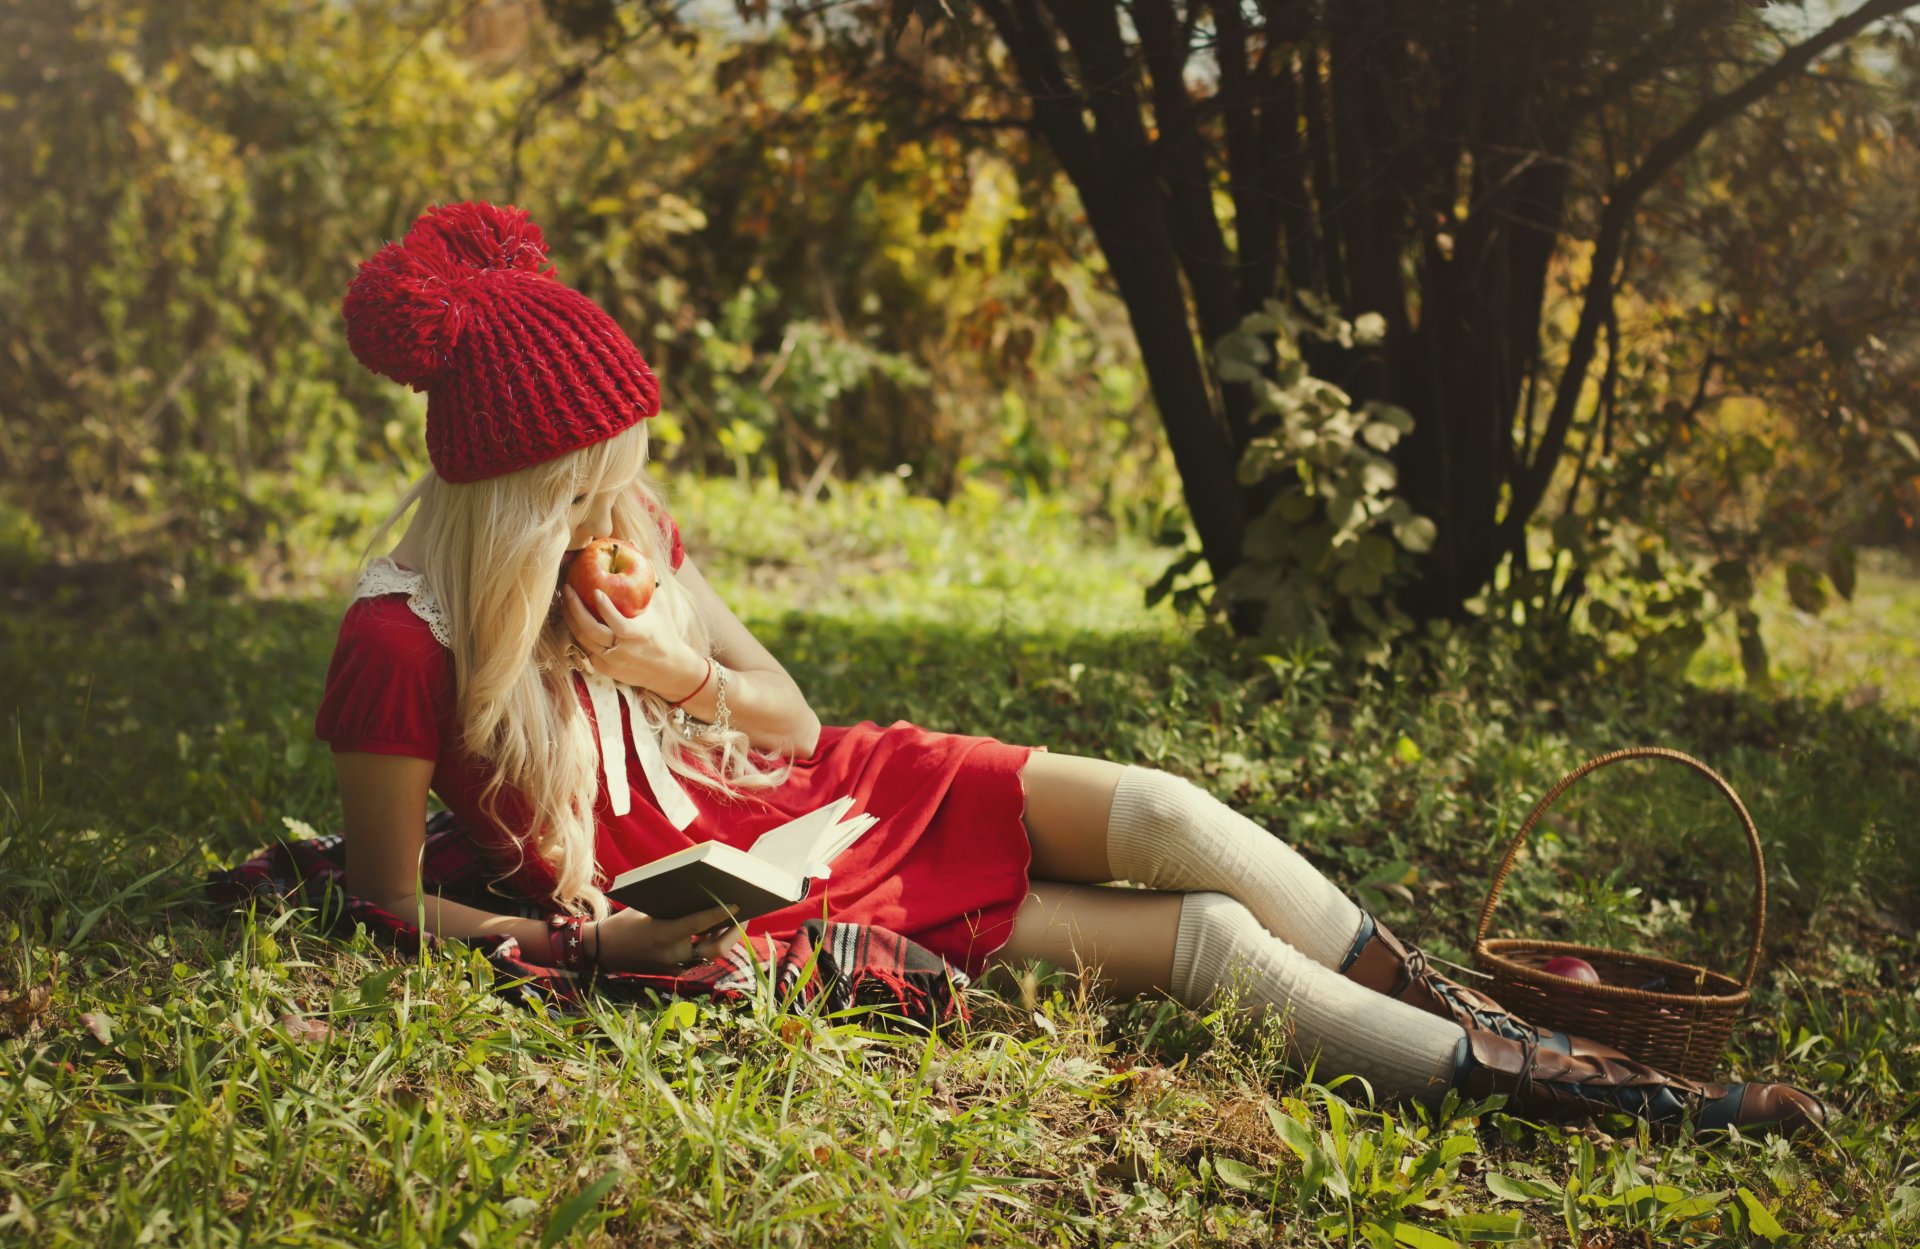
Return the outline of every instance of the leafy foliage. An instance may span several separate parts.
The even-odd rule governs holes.
[[[546,230],[561,277],[606,306],[663,377],[660,447],[683,469],[769,473],[795,489],[827,477],[905,472],[917,490],[951,499],[971,476],[1078,492],[1084,513],[1126,525],[1141,507],[1160,521],[1178,501],[1114,307],[1074,245],[1071,213],[1018,186],[1005,157],[937,134],[917,137],[883,117],[851,133],[833,125],[832,69],[673,17],[673,5],[449,5],[433,1],[167,7],[57,0],[0,12],[0,158],[12,174],[0,184],[1,387],[11,403],[0,431],[0,547],[32,560],[139,556],[193,581],[298,579],[309,556],[297,537],[327,490],[424,463],[422,398],[365,374],[345,348],[337,305],[354,265],[430,203],[468,197],[519,202]],[[1111,470],[1095,482],[1062,471],[1096,451]]]
[[[1914,267],[1898,260],[1920,245],[1902,190],[1920,166],[1920,135],[1901,99],[1910,88],[1912,47],[1896,40],[1869,66],[1861,49],[1843,49],[1826,68],[1752,108],[1702,151],[1694,169],[1649,196],[1589,423],[1574,433],[1575,472],[1560,495],[1548,563],[1515,573],[1516,594],[1535,614],[1588,627],[1673,670],[1721,619],[1738,629],[1747,679],[1762,687],[1773,677],[1752,588],[1776,570],[1784,571],[1792,603],[1809,616],[1853,595],[1860,546],[1905,541],[1912,522],[1911,484],[1920,456],[1912,431],[1916,375]]]
[[[1250,384],[1263,431],[1247,444],[1237,473],[1243,486],[1281,478],[1266,511],[1251,522],[1244,535],[1244,559],[1219,585],[1226,603],[1249,598],[1263,605],[1261,636],[1288,644],[1325,645],[1341,636],[1357,654],[1383,660],[1393,639],[1413,625],[1390,598],[1411,572],[1409,556],[1425,552],[1434,540],[1435,526],[1394,494],[1398,471],[1388,453],[1412,428],[1412,417],[1403,409],[1378,401],[1357,404],[1340,388],[1309,375],[1301,341],[1316,340],[1351,348],[1378,344],[1385,330],[1383,318],[1368,314],[1351,323],[1315,299],[1300,314],[1273,300],[1218,346],[1216,371],[1224,382]]]
[[[1356,398],[1407,409],[1415,427],[1394,449],[1401,495],[1437,529],[1399,603],[1419,618],[1460,618],[1488,590],[1510,597],[1530,628],[1560,624],[1578,607],[1609,536],[1543,528],[1549,574],[1537,577],[1529,530],[1555,495],[1602,527],[1616,516],[1655,532],[1680,522],[1584,498],[1617,448],[1645,446],[1683,478],[1689,467],[1673,442],[1695,386],[1684,364],[1629,411],[1620,397],[1644,340],[1633,304],[1655,306],[1676,334],[1667,357],[1744,358],[1794,420],[1832,435],[1813,457],[1763,432],[1782,462],[1888,466],[1910,403],[1911,266],[1860,264],[1904,253],[1911,214],[1862,211],[1883,195],[1902,197],[1911,156],[1913,17],[1902,0],[1868,0],[1802,23],[1716,1],[1527,5],[1489,21],[1483,5],[1255,7],[1169,0],[1132,4],[1030,0],[822,6],[783,4],[787,31],[832,66],[860,66],[859,92],[893,90],[955,133],[998,132],[1044,146],[1076,188],[1136,335],[1204,554],[1220,587],[1245,556],[1247,530],[1268,514],[1263,485],[1235,479],[1263,408],[1256,389],[1206,374],[1193,343],[1218,341],[1269,298],[1317,295],[1345,316],[1380,315],[1384,333],[1364,350],[1325,341],[1307,350],[1311,371]],[[1809,569],[1848,534],[1825,526],[1790,555]],[[1239,632],[1265,630],[1264,594],[1229,603]],[[1693,306],[1741,333],[1711,340],[1682,329]],[[1889,475],[1872,472],[1859,498],[1890,500]],[[1739,487],[1753,495],[1792,481],[1784,470]],[[1780,499],[1828,515],[1799,485]],[[1658,630],[1668,651],[1699,632]],[[775,5],[740,3],[742,15],[760,19]],[[1767,537],[1758,546],[1781,555],[1788,538]],[[1676,558],[1701,556],[1676,534]]]

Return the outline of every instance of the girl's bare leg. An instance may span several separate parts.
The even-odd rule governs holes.
[[[1115,879],[1108,856],[1108,830],[1114,794],[1126,765],[1095,758],[1034,751],[1020,774],[1026,795],[1025,822],[1032,847],[1031,878],[1057,882],[1105,882]]]
[[[1243,993],[1238,1020],[1242,1029],[1260,1026],[1271,1013],[1285,1021],[1300,1057],[1322,1056],[1323,1075],[1347,1071],[1363,1076],[1378,1096],[1436,1096],[1456,1079],[1464,1035],[1459,1026],[1365,988],[1320,965],[1266,930],[1243,904],[1218,892],[1168,892],[1030,879],[1029,893],[1017,914],[1009,941],[987,959],[983,983],[1004,993],[1027,960],[1042,959],[1075,974],[1090,985],[1120,998],[1165,995],[1194,1009],[1205,1009],[1219,989],[1235,984]]]
[[[1025,825],[1032,851],[1030,878],[1076,883],[1127,880],[1165,891],[1215,891],[1229,894],[1248,906],[1270,932],[1327,968],[1344,969],[1363,929],[1364,914],[1350,898],[1288,844],[1188,780],[1160,770],[1086,757],[1035,751],[1020,773],[1026,795]],[[1397,963],[1379,974],[1397,973]]]
[[[1018,971],[1028,959],[1041,959],[1087,977],[1117,998],[1172,993],[1172,966],[1184,894],[1032,879],[1026,900],[1016,914],[1013,931],[1005,945],[990,958],[986,967],[991,978],[999,965]]]

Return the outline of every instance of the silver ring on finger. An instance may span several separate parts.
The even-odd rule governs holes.
[[[616,637],[603,651],[602,654],[610,653],[617,648],[620,640]]]

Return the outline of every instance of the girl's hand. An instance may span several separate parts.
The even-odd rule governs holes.
[[[624,616],[603,591],[594,591],[598,620],[570,584],[562,588],[569,629],[587,655],[594,671],[620,683],[654,691],[671,700],[695,688],[706,672],[706,662],[671,625],[664,612],[644,610],[635,617]]]
[[[600,966],[609,971],[677,974],[688,967],[722,956],[745,941],[738,924],[727,923],[732,913],[727,906],[717,906],[676,920],[656,919],[631,909],[619,911],[593,924],[597,935],[588,937],[589,949],[597,939]],[[699,935],[724,924],[716,936],[703,937]]]

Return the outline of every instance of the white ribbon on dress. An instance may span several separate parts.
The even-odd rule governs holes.
[[[603,773],[613,814],[623,816],[630,812],[632,803],[627,764],[628,757],[624,737],[630,739],[636,756],[659,805],[676,828],[684,831],[700,813],[666,763],[657,735],[651,730],[631,687],[617,686],[611,679],[597,672],[583,675],[594,711]],[[620,704],[624,698],[631,721],[631,732],[622,736]]]

